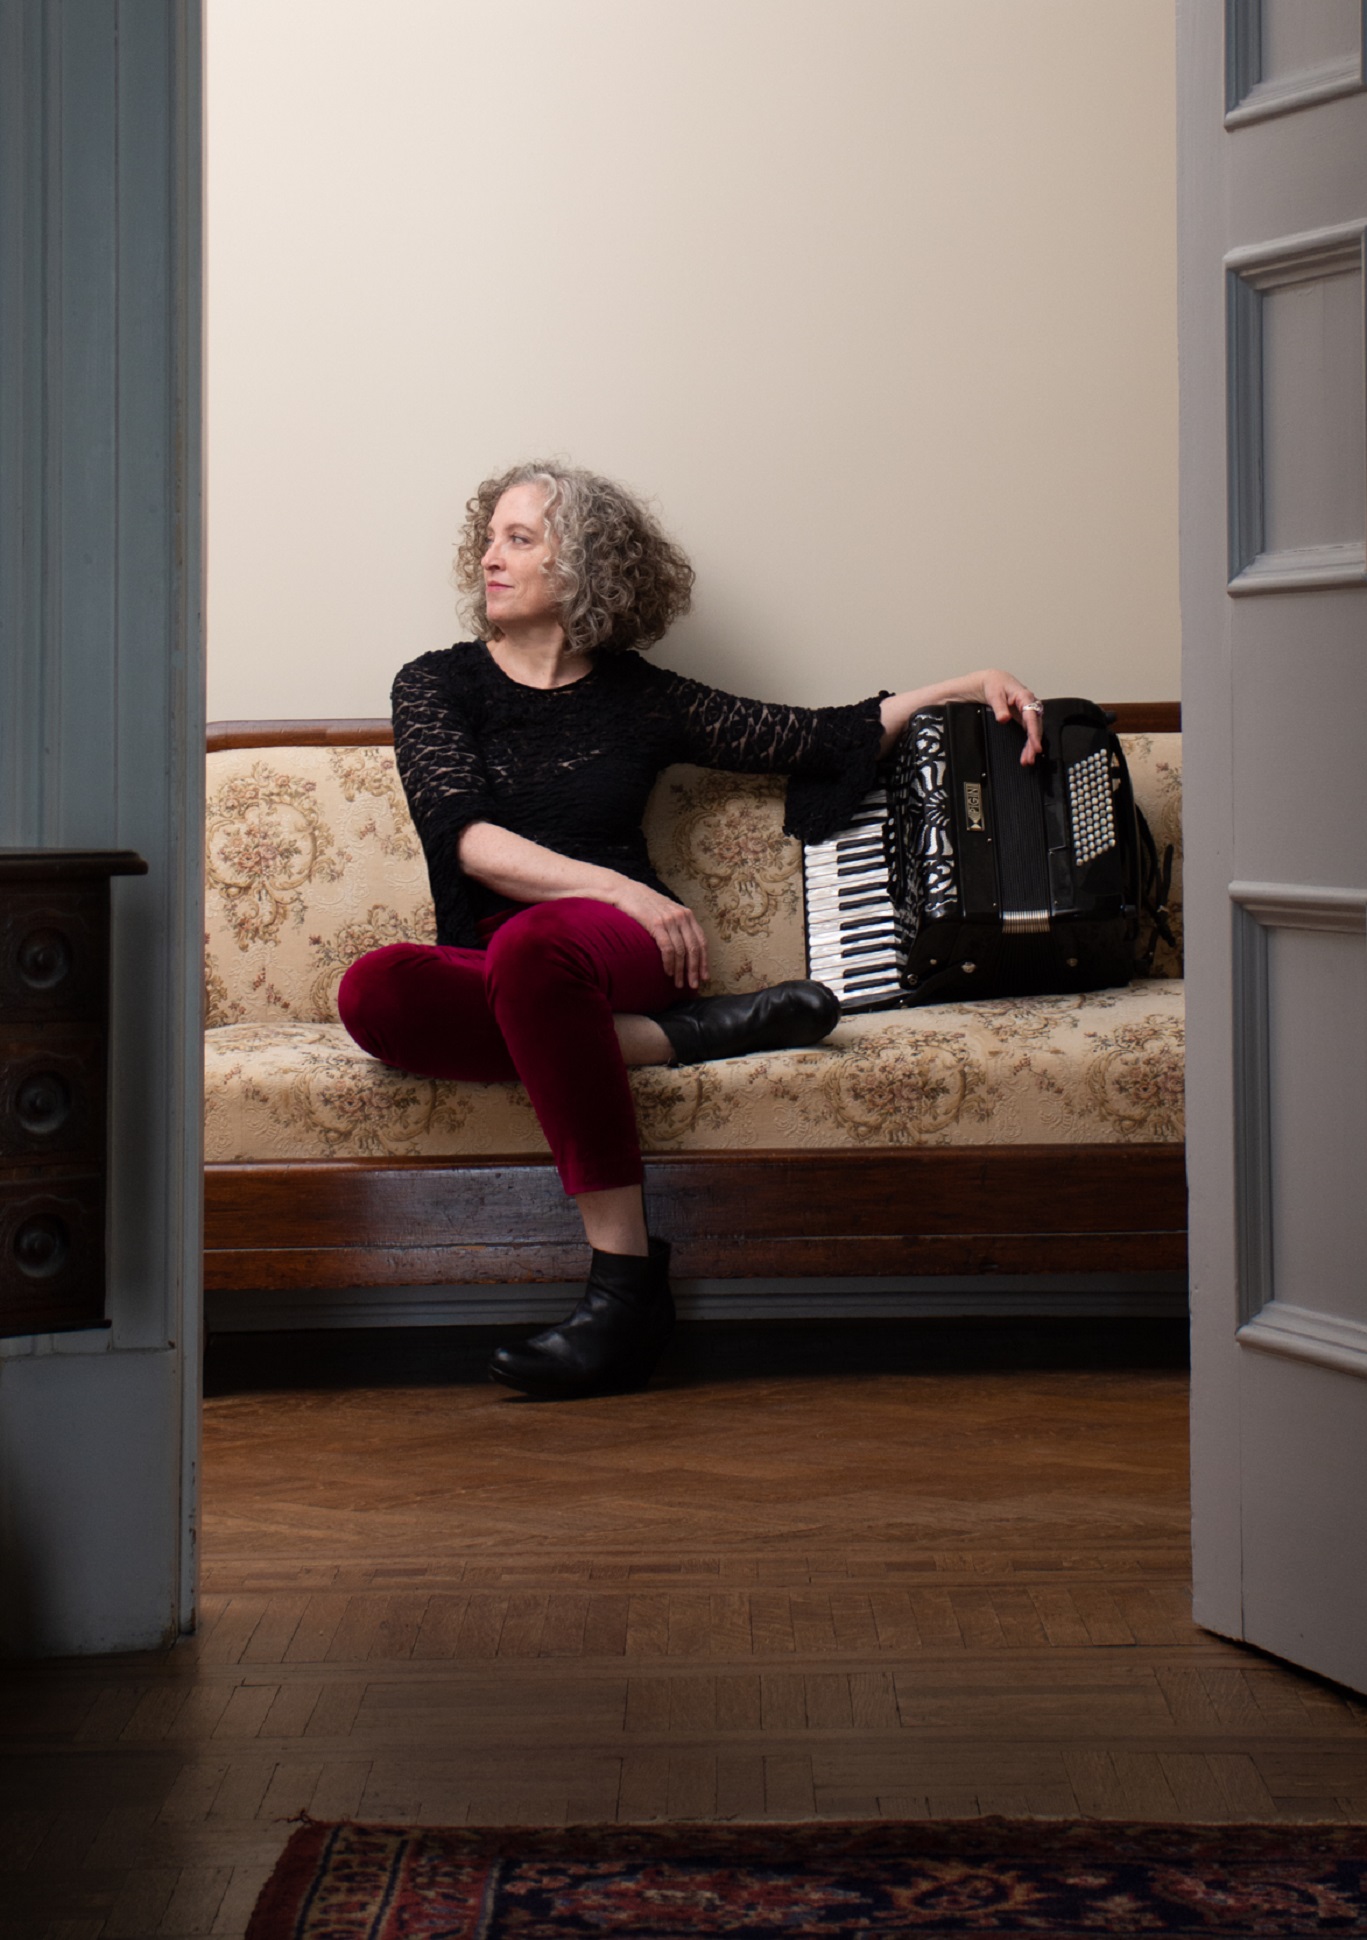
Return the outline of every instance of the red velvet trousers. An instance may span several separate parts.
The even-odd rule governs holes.
[[[341,1020],[355,1041],[372,1056],[403,1071],[436,1078],[488,1081],[518,1078],[525,1084],[567,1193],[575,1194],[641,1183],[642,1167],[633,1099],[612,1018],[615,1012],[652,1014],[680,1001],[682,994],[664,971],[657,944],[639,923],[611,906],[585,897],[529,905],[499,923],[485,949],[402,943],[382,947],[353,962],[342,979],[338,1001]]]

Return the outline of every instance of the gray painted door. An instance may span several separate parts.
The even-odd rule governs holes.
[[[1179,203],[1185,768],[1187,816],[1189,1170],[1192,1220],[1194,1577],[1199,1622],[1367,1690],[1367,929],[1367,424],[1363,254],[1367,217],[1367,108],[1362,0],[1179,0]]]
[[[200,553],[200,0],[5,0],[0,9],[0,553],[0,845],[139,850],[150,872],[115,883],[112,904],[107,1327],[0,1343],[0,1656],[151,1650],[192,1626],[195,1603],[202,1235],[202,935],[204,720]]]

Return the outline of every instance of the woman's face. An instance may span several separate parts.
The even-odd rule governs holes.
[[[511,485],[497,501],[488,527],[488,541],[481,563],[485,585],[485,603],[490,622],[502,632],[509,626],[558,618],[559,609],[549,573],[555,555],[545,536],[545,490],[535,483]]]

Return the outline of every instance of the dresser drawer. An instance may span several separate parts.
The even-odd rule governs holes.
[[[55,1331],[72,1326],[98,1325],[103,1312],[105,1257],[104,1253],[105,1189],[103,1174],[98,1169],[0,1168],[0,1333]]]
[[[0,1016],[7,1028],[21,1019],[102,1019],[105,1013],[109,938],[109,893],[105,880],[69,883],[6,885],[0,904]]]
[[[22,1033],[0,1027],[0,1166],[24,1159],[40,1163],[99,1162],[104,1143],[106,1052],[104,1034],[96,1025],[35,1025]]]

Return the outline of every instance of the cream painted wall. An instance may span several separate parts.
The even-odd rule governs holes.
[[[1004,660],[1045,692],[1168,698],[1178,694],[1173,25],[1169,0],[447,0],[208,0],[208,509],[211,717],[383,714],[396,665],[459,636],[448,566],[464,500],[478,478],[519,458],[559,452],[650,493],[700,569],[696,611],[657,652],[671,664],[740,690],[814,704]]]

